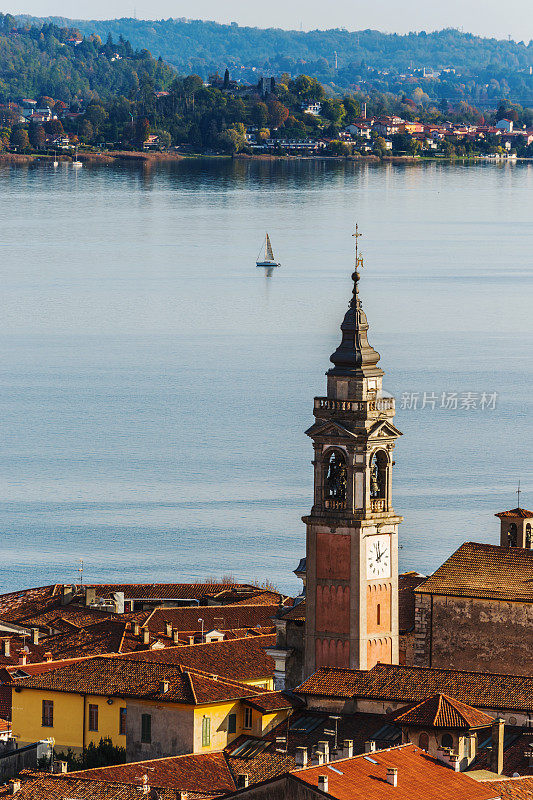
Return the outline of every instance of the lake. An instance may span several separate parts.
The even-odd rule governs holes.
[[[521,506],[532,508],[533,317],[532,222],[533,165],[362,165],[323,161],[269,162],[198,160],[151,166],[0,166],[0,233],[2,288],[0,299],[0,591],[77,579],[80,558],[85,581],[190,581],[230,575],[240,580],[271,579],[281,590],[296,593],[301,585],[292,572],[306,548],[302,517],[312,506],[312,446],[303,431],[312,424],[313,396],[325,394],[325,375],[351,291],[354,223],[358,220],[365,263],[359,290],[370,325],[369,341],[381,354],[385,388],[397,397],[396,424],[404,434],[395,451],[394,508],[402,515],[400,567],[430,573],[463,541],[499,542],[499,527],[493,513],[517,506],[517,483],[521,480]],[[267,230],[282,266],[269,279],[254,263]]]

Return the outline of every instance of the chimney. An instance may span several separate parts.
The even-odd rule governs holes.
[[[318,746],[323,754],[324,756],[324,762],[328,762],[329,760],[329,742],[324,740],[318,742]]]
[[[301,767],[307,767],[308,757],[308,752],[307,747],[301,746],[296,747],[295,760],[295,765]]]
[[[237,777],[237,788],[247,788],[249,784],[249,775],[247,774],[238,774]]]
[[[165,694],[169,691],[170,685],[168,680],[164,679],[160,681],[159,688],[161,694]]]
[[[173,643],[175,644],[179,644],[179,630],[177,629],[172,629],[172,635]]]
[[[318,789],[321,790],[326,793],[328,792],[328,776],[326,775],[319,775],[318,778]]]
[[[10,639],[4,639],[3,642],[3,655],[6,657],[10,657]]]
[[[140,634],[140,624],[137,622],[134,623],[134,628],[133,630],[134,636],[139,636]]]
[[[195,638],[194,636],[190,636],[188,637],[189,641],[189,645],[191,645],[195,644]]]
[[[85,605],[88,606],[96,602],[96,589],[93,587],[85,587]]]
[[[16,794],[20,789],[21,785],[21,781],[17,779],[18,780],[13,779],[9,781],[9,793],[12,795]]]
[[[392,786],[397,787],[398,777],[398,768],[387,768],[387,776],[386,781]]]
[[[31,631],[31,641],[33,645],[38,645],[39,643],[39,632],[38,628],[32,628]]]
[[[504,730],[505,721],[501,718],[497,718],[492,725],[492,740],[491,763],[491,771],[500,775],[503,771],[503,752]]]
[[[71,585],[63,585],[61,592],[61,606],[67,605],[71,602],[75,594],[75,587]]]
[[[24,653],[20,655],[19,660],[19,664],[20,666],[24,666],[26,663],[26,654]]]
[[[164,624],[165,628],[165,635],[170,638],[172,635],[172,624],[169,622],[167,620]]]
[[[176,796],[176,800],[188,800],[188,792],[183,790],[177,790]]]
[[[370,740],[365,742],[365,753],[374,752],[376,751],[376,743],[374,740]]]
[[[49,651],[48,651],[44,653],[44,661],[47,662],[51,662],[53,657],[52,658],[52,653]]]
[[[317,758],[317,763],[319,766],[324,764],[324,754],[321,750],[317,750],[315,754],[316,760]]]
[[[65,761],[53,761],[52,768],[52,772],[58,774],[66,774],[68,770],[68,763]]]
[[[344,758],[353,758],[353,740],[346,739],[343,743],[343,754]],[[365,753],[366,751],[366,742],[365,744]]]
[[[148,628],[143,628],[143,643],[147,646],[150,642],[150,632]]]

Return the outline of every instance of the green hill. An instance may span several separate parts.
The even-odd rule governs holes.
[[[130,43],[123,38],[114,43],[110,37],[104,45],[97,35],[84,36],[75,25],[61,27],[51,23],[25,26],[10,15],[0,14],[0,97],[2,101],[46,95],[68,101],[76,97],[86,99],[97,97],[107,99],[117,95],[132,96],[145,84],[157,90],[165,88],[175,76],[173,70],[161,60],[155,60],[146,49],[134,50]]]

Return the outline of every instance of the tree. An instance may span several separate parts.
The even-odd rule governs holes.
[[[145,116],[137,120],[135,134],[136,141],[138,145],[142,147],[142,146],[147,140],[150,133],[150,125],[148,120]]]
[[[276,100],[270,100],[268,104],[269,120],[269,124],[271,128],[279,128],[289,116],[289,109],[284,106],[283,104]]]
[[[28,135],[27,131],[23,128],[14,128],[11,132],[10,140],[10,144],[12,148],[19,152],[27,152],[30,148],[30,144]]]
[[[245,129],[243,123],[237,123],[233,126],[228,128],[219,135],[219,143],[225,150],[231,153],[240,152],[246,145]]]
[[[171,137],[170,133],[166,130],[157,128],[152,132],[159,137],[159,142],[161,149],[167,149],[171,144]]]
[[[223,89],[228,89],[230,80],[229,71],[227,67],[224,74],[223,83]]]
[[[320,115],[325,118],[331,121],[334,126],[339,127],[342,123],[346,114],[346,110],[343,103],[337,100],[323,100],[321,108]]]
[[[47,123],[46,124],[46,129],[48,133],[55,136],[60,135],[65,132],[61,121],[57,119],[54,119]]]
[[[28,130],[28,135],[29,141],[32,147],[36,150],[41,150],[45,147],[46,139],[46,134],[43,126],[33,123],[31,123]]]
[[[105,108],[100,103],[92,103],[87,106],[87,109],[84,118],[90,122],[96,132],[98,131],[100,127],[108,118],[108,114]]]
[[[94,136],[94,129],[91,123],[88,119],[84,119],[81,123],[79,133],[82,140],[86,143],[91,142]]]
[[[269,110],[265,102],[257,101],[253,106],[251,112],[251,120],[253,124],[259,127],[265,126],[268,120],[269,114]]]

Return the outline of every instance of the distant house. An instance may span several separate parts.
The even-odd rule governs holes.
[[[500,120],[496,124],[496,128],[503,131],[507,133],[513,133],[513,121],[505,118]]]
[[[160,142],[159,137],[155,134],[150,134],[147,139],[143,144],[143,150],[155,150],[160,148]]]
[[[301,107],[302,113],[312,114],[310,115],[316,116],[320,115],[321,109],[321,102],[306,102],[302,103]]]
[[[367,139],[371,139],[371,132],[372,128],[371,124],[363,122],[357,122],[347,126],[346,131],[353,135],[355,135]]]

